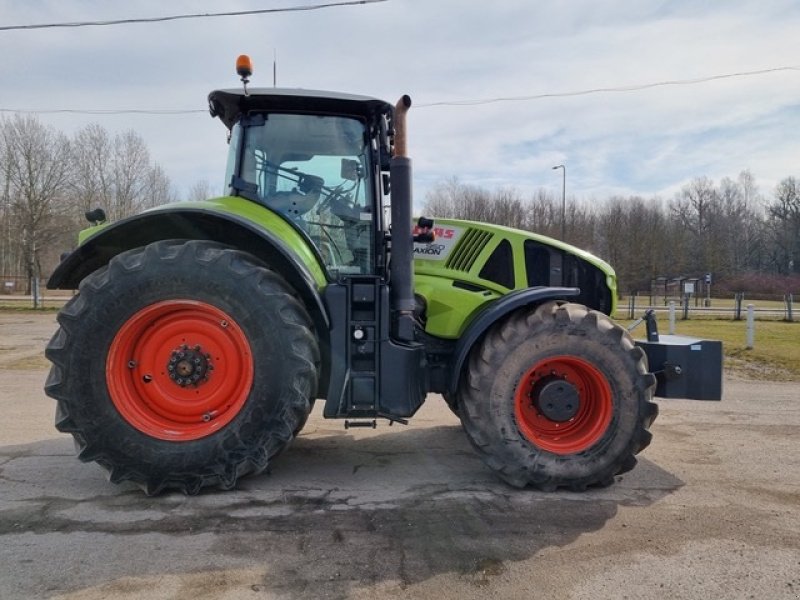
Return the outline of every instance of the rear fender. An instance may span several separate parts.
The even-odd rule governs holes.
[[[534,287],[511,293],[490,304],[474,318],[456,344],[452,359],[448,388],[449,394],[456,394],[461,372],[473,347],[483,336],[492,325],[515,310],[529,306],[535,306],[551,300],[566,300],[580,295],[580,288],[544,287]]]

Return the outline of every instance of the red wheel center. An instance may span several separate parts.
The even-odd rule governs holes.
[[[610,425],[613,414],[612,392],[607,379],[595,366],[580,358],[573,356],[556,356],[541,361],[526,371],[520,380],[515,396],[515,417],[519,431],[529,442],[549,452],[562,455],[578,453],[586,450],[599,441]]]
[[[124,323],[111,343],[106,366],[106,380],[111,400],[125,421],[144,434],[163,440],[184,441],[202,438],[224,427],[240,412],[248,397],[254,374],[252,355],[246,336],[230,316],[212,305],[192,300],[172,300],[153,304],[137,312]]]

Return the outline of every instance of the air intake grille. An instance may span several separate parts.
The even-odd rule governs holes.
[[[471,269],[476,259],[493,237],[492,233],[477,229],[468,229],[457,243],[450,256],[445,263],[445,268],[467,272]]]

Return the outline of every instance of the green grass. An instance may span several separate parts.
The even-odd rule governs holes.
[[[753,349],[746,349],[746,320],[738,321],[718,319],[677,320],[675,334],[706,339],[722,340],[725,359],[725,371],[749,378],[761,380],[800,381],[800,322],[770,321],[755,321],[755,337]],[[645,332],[643,324],[632,332],[635,338],[644,338]],[[659,330],[661,334],[667,333],[667,322],[665,318],[659,318]],[[629,321],[622,320],[621,324],[628,325]]]

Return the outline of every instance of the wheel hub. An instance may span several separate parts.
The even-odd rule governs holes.
[[[549,420],[556,422],[565,422],[575,417],[580,408],[580,394],[577,388],[571,383],[563,379],[553,379],[543,384],[536,394],[536,406]]]
[[[605,375],[589,360],[573,355],[556,355],[538,361],[523,374],[515,394],[515,418],[521,434],[534,446],[559,455],[568,455],[585,451],[598,441],[609,429],[614,411],[613,396],[609,382]]]
[[[200,345],[195,345],[192,349],[185,344],[171,352],[167,368],[169,377],[173,382],[182,387],[192,386],[197,387],[208,380],[210,372],[214,368],[209,354],[204,352]]]

